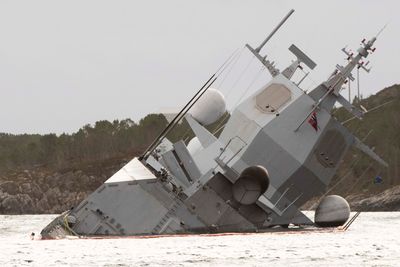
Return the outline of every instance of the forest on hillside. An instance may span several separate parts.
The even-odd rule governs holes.
[[[337,193],[345,196],[351,194],[365,194],[372,195],[382,191],[400,183],[400,85],[395,85],[384,89],[374,95],[362,100],[356,106],[362,105],[368,111],[362,120],[354,119],[347,111],[342,108],[333,114],[339,121],[344,122],[344,125],[361,140],[370,147],[382,158],[389,164],[388,168],[384,167],[358,150],[354,148],[348,152],[339,168],[338,172],[330,186],[334,188],[331,193]],[[378,176],[382,178],[382,183],[375,183],[374,180]],[[344,178],[346,178],[343,182],[338,182]]]
[[[40,135],[36,134],[31,135],[29,134],[17,135],[2,133],[0,135],[0,171],[5,172],[9,170],[41,166],[45,166],[52,169],[65,168],[72,164],[89,162],[103,160],[109,158],[121,156],[128,154],[136,154],[143,150],[167,124],[165,117],[159,114],[150,114],[136,123],[130,119],[109,121],[104,120],[96,122],[93,126],[89,124],[84,126],[75,133],[71,134],[62,134],[58,136],[55,134]]]

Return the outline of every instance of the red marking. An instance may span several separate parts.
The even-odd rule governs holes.
[[[80,237],[73,236],[69,236],[62,238],[53,239],[49,238],[38,239],[43,241],[48,240],[55,240],[70,239],[67,237],[74,237],[69,240],[77,240],[86,239],[91,240],[114,239],[151,239],[173,237],[181,238],[190,237],[209,237],[232,236],[257,235],[267,234],[274,235],[282,235],[301,234],[324,233],[339,233],[345,231],[340,227],[332,227],[328,228],[308,228],[302,229],[298,228],[288,229],[271,229],[270,231],[260,232],[247,232],[243,233],[231,232],[221,233],[199,234],[173,234],[151,235],[125,236],[78,236]]]
[[[316,130],[314,131],[318,131],[318,126],[317,115],[315,111],[311,114],[311,116],[308,121],[308,123]]]

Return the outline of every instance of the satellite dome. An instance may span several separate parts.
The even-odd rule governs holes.
[[[203,148],[198,138],[197,137],[193,137],[189,142],[187,146],[187,148],[189,152],[192,156],[198,152],[199,151],[203,149]]]
[[[226,106],[225,99],[222,93],[216,89],[210,87],[194,105],[191,109],[190,112],[194,119],[203,125],[209,125],[217,121],[226,111]]]

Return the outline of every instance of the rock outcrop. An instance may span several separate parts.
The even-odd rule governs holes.
[[[374,194],[368,193],[355,193],[347,195],[345,198],[348,202],[352,211],[400,211],[400,184],[391,188],[385,190],[379,193]],[[315,210],[321,198],[317,197],[319,198],[314,198],[305,203],[302,207],[302,209],[307,210]]]
[[[49,214],[60,213],[73,207],[79,204],[87,195],[91,193],[126,162],[123,158],[119,160],[112,160],[108,162],[101,162],[96,164],[100,166],[89,165],[81,170],[75,169],[53,172],[41,167],[29,170],[17,171],[0,177],[0,214]]]
[[[395,186],[388,189],[378,194],[371,196],[355,195],[351,195],[347,198],[350,203],[352,210],[363,211],[400,211],[400,186]]]
[[[82,170],[67,170],[63,172],[58,172],[52,173],[41,168],[33,170],[26,170],[10,174],[7,179],[0,177],[0,214],[57,214],[69,209],[77,205],[91,193],[116,171],[124,165],[127,160],[121,160],[110,164],[102,164],[102,168],[98,169],[98,173],[93,172],[98,168],[95,166],[89,166],[93,168]],[[375,195],[361,194],[350,194],[346,198],[350,205],[352,211],[400,211],[400,186],[395,186]],[[302,209],[313,209],[317,206],[318,198],[315,198],[303,205]]]

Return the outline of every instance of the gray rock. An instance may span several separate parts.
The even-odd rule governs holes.
[[[16,196],[11,195],[9,196],[3,200],[0,206],[0,209],[1,213],[10,214],[17,214],[21,213],[21,210],[19,202]]]
[[[24,183],[19,187],[21,188],[21,192],[27,194],[31,193],[32,187],[31,189],[31,184],[29,183]]]
[[[38,213],[50,213],[50,209],[51,209],[46,196],[44,195],[36,204],[36,209]]]
[[[45,194],[47,198],[48,202],[49,205],[52,206],[58,205],[60,200],[61,200],[61,196],[59,188],[55,187],[56,188],[50,188]]]
[[[32,198],[27,194],[17,194],[16,197],[18,201],[20,207],[21,213],[25,213],[24,214],[28,213],[30,214],[34,212],[34,204]]]
[[[32,182],[31,187],[31,197],[35,198],[36,199],[40,199],[43,195],[43,193],[41,189],[38,184],[37,184],[34,182]]]
[[[7,182],[2,182],[0,185],[0,190],[1,190],[10,194],[10,195],[14,195],[20,192],[20,191],[19,187],[17,183],[13,181],[5,181]]]
[[[367,197],[359,196],[352,196],[350,203],[353,209],[353,210],[372,211],[400,211],[400,186],[395,186],[388,189],[378,194]]]

